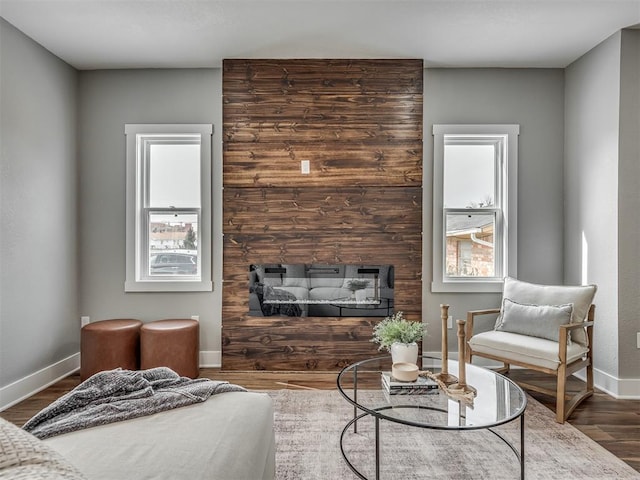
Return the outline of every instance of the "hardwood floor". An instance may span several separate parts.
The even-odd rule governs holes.
[[[589,437],[640,472],[640,400],[617,400],[601,392],[596,392],[593,396],[582,403],[570,417],[569,423],[580,430]],[[201,376],[239,384],[253,390],[298,389],[336,389],[336,372],[232,371],[223,371],[212,368],[201,369]],[[20,426],[40,410],[80,383],[79,374],[74,374],[37,394],[0,413],[0,417]],[[554,379],[539,373],[521,370],[513,370],[510,374],[511,378],[532,383],[544,384],[548,387],[554,386]],[[554,409],[555,399],[539,393],[528,392],[537,400],[550,409]],[[579,388],[580,380],[569,378],[569,388]]]

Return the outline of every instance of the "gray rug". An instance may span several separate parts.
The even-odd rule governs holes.
[[[381,421],[381,478],[406,480],[421,479],[519,479],[519,463],[513,452],[493,434],[485,431],[455,432],[431,431]],[[335,391],[282,390],[271,393],[275,401],[275,419],[277,480],[357,479],[341,457],[339,442],[340,433],[353,413],[352,407]],[[640,474],[567,423],[560,425],[553,420],[553,413],[530,397],[526,413],[525,474],[527,479],[639,479]],[[344,446],[355,466],[369,478],[374,478],[373,456],[374,450],[373,420],[367,418],[359,422],[359,432],[348,436]],[[498,428],[500,432],[519,448],[519,421]]]

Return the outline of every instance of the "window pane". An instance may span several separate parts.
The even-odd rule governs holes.
[[[495,277],[495,239],[494,235],[495,223],[495,216],[490,213],[467,214],[461,213],[447,213],[445,217],[446,241],[446,258],[445,265],[447,277]]]
[[[194,276],[199,274],[198,265],[197,234],[198,230],[198,218],[196,214],[179,214],[171,215],[151,213],[149,217],[149,276],[156,276]]]
[[[150,144],[149,156],[149,206],[153,208],[162,208],[173,207],[180,208],[191,207],[195,208],[200,207],[200,144]]]
[[[444,144],[444,178],[443,191],[445,208],[472,208],[493,206],[495,200],[495,145],[479,144]]]

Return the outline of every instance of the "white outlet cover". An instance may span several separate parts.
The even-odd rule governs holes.
[[[310,172],[310,164],[309,160],[301,160],[301,173],[304,174],[309,174]]]

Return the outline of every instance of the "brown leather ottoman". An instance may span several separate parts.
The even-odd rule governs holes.
[[[130,370],[137,370],[139,366],[139,331],[143,324],[140,320],[132,319],[110,319],[87,324],[81,330],[81,362],[80,375],[82,381],[101,371],[114,369],[119,367]]]
[[[168,319],[145,323],[140,330],[141,369],[147,369],[162,366],[169,367],[181,376],[195,378],[199,377],[199,322],[191,319]]]

